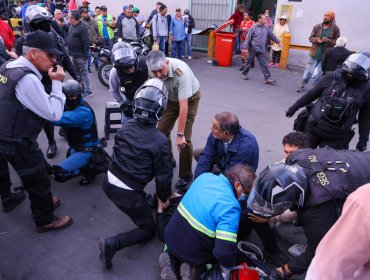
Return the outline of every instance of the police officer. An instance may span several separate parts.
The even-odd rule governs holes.
[[[334,72],[329,72],[323,76],[317,85],[294,103],[286,112],[286,117],[292,117],[297,110],[309,104],[317,99],[308,117],[304,130],[308,137],[312,148],[321,147],[328,145],[337,149],[348,149],[349,144],[354,134],[352,127],[357,121],[358,114],[359,140],[355,148],[364,152],[367,148],[367,143],[369,138],[370,122],[370,96],[369,92],[370,88],[369,78],[370,64],[370,53],[366,52],[359,52],[349,56],[340,69]]]
[[[149,76],[156,77],[162,80],[169,92],[168,100],[168,105],[161,120],[158,122],[158,128],[169,138],[177,118],[178,120],[178,125],[176,137],[176,142],[178,150],[180,154],[179,175],[179,179],[175,186],[179,189],[185,189],[187,185],[193,180],[192,165],[192,156],[193,146],[191,141],[192,127],[196,116],[201,95],[199,88],[200,84],[188,65],[181,60],[172,58],[166,58],[162,52],[158,51],[151,51],[146,58],[147,64],[150,71]]]
[[[0,69],[0,158],[4,159],[12,165],[20,177],[24,187],[28,192],[31,205],[32,215],[36,225],[36,231],[41,232],[65,228],[72,224],[72,219],[68,216],[54,216],[54,207],[49,177],[46,171],[46,163],[42,153],[38,146],[37,138],[44,125],[45,121],[58,121],[62,115],[65,101],[65,97],[61,89],[61,82],[65,76],[62,68],[58,65],[55,73],[52,67],[56,60],[56,56],[61,54],[47,33],[40,30],[26,34],[26,39],[23,48],[23,55],[16,60],[2,65]],[[10,178],[7,164],[1,164],[0,173],[0,194],[3,205],[9,208],[14,207],[20,202],[20,193],[10,193]],[[52,82],[51,94],[47,94],[41,82],[43,72],[47,72]]]
[[[67,153],[67,158],[58,165],[53,166],[55,178],[56,181],[63,182],[79,175],[84,174],[84,176],[80,181],[80,185],[86,185],[91,183],[96,175],[89,172],[87,167],[91,158],[93,152],[100,148],[95,115],[93,110],[85,100],[81,96],[83,92],[81,84],[73,80],[68,80],[62,84],[62,90],[66,97],[66,103],[65,110],[60,120],[56,122],[53,122],[54,125],[63,127],[66,132],[66,137],[70,148]]]
[[[106,239],[101,239],[99,244],[100,250],[100,259],[107,269],[112,268],[112,259],[116,251],[132,245],[150,240],[156,232],[156,225],[150,208],[147,203],[144,188],[155,177],[157,196],[164,209],[168,206],[171,193],[172,172],[170,146],[168,139],[156,127],[157,123],[166,107],[167,99],[167,90],[159,79],[150,79],[137,91],[134,98],[134,119],[125,122],[115,135],[115,144],[113,148],[112,162],[102,184],[103,189],[110,200],[136,224],[137,228]]]
[[[148,78],[148,70],[145,59],[144,57],[138,57],[131,45],[121,41],[115,44],[112,49],[112,62],[114,66],[110,72],[109,81],[109,91],[120,105],[122,110],[122,124],[129,119],[133,118],[133,101],[134,95],[137,90]]]
[[[62,54],[57,56],[56,64],[60,65],[70,74],[73,79],[78,80],[78,76],[69,56],[65,48],[65,43],[63,38],[57,33],[53,27],[53,18],[51,14],[44,8],[36,5],[33,5],[27,8],[24,24],[27,26],[27,30],[32,31],[41,30],[49,33],[50,39],[56,42],[58,50],[62,52]],[[44,130],[48,140],[48,146],[46,154],[47,158],[54,158],[57,151],[57,147],[54,135],[54,127],[50,122],[46,122],[45,125]],[[50,93],[51,89],[51,81],[47,73],[42,73],[43,77],[42,82],[44,86],[47,93]],[[22,37],[16,41],[15,48],[17,55],[22,55],[22,46],[24,42],[24,38]]]
[[[307,240],[307,248],[305,253],[274,270],[271,279],[286,279],[295,274],[300,274],[306,271],[315,253],[316,248],[321,240],[340,216],[342,206],[348,195],[359,187],[370,182],[370,152],[363,153],[358,151],[336,150],[329,147],[318,149],[300,149],[292,152],[288,157],[285,164],[280,163],[269,166],[259,174],[248,200],[248,206],[253,210],[255,214],[270,217],[282,214],[285,210],[290,209],[297,212],[299,221],[303,227]]]

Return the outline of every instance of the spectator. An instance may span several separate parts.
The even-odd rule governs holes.
[[[212,132],[208,137],[206,145],[204,148],[194,150],[193,155],[195,159],[198,163],[195,172],[195,178],[206,172],[213,172],[217,174],[224,173],[233,166],[240,163],[249,165],[253,170],[257,169],[259,157],[259,149],[257,141],[253,134],[241,127],[237,116],[229,112],[223,112],[215,115],[211,128]]]
[[[61,37],[66,41],[68,33],[70,26],[69,22],[63,16],[63,14],[61,10],[57,9],[55,9],[54,14],[54,20],[57,22],[62,33]]]
[[[303,75],[300,80],[298,85],[297,92],[302,92],[309,81],[310,80],[316,67],[318,70],[315,80],[316,85],[321,76],[322,69],[321,68],[321,62],[325,53],[326,52],[335,45],[336,41],[340,36],[340,30],[335,21],[335,14],[331,11],[327,11],[324,16],[323,22],[318,24],[314,26],[309,38],[309,40],[312,44],[309,54],[309,59],[306,65]]]
[[[152,23],[151,22],[154,16],[160,12],[160,7],[164,4],[160,2],[157,2],[156,5],[156,9],[153,10],[148,18],[146,22],[148,23]]]
[[[145,28],[141,25],[145,22],[145,19],[143,15],[141,14],[140,13],[139,9],[135,7],[131,10],[133,11],[133,15],[135,18],[139,26],[139,34],[141,34],[144,29]]]
[[[238,4],[235,9],[234,13],[230,16],[229,20],[233,19],[234,21],[232,25],[232,29],[236,36],[235,43],[235,52],[236,54],[240,53],[240,38],[239,29],[240,25],[243,20],[244,5],[242,4]]]
[[[82,8],[80,11],[81,16],[81,20],[86,26],[88,30],[89,40],[89,41],[91,45],[95,45],[99,43],[100,41],[100,37],[97,23],[95,19],[93,19],[85,8]],[[99,64],[98,53],[94,51],[94,56],[95,70],[98,71]],[[91,50],[89,47],[88,66],[88,70],[90,74],[91,72]]]
[[[324,55],[323,60],[321,64],[322,70],[324,74],[329,71],[335,71],[338,67],[342,65],[347,58],[348,56],[352,54],[352,52],[345,48],[345,47],[347,43],[347,38],[345,37],[339,37],[336,42],[336,43],[335,47],[328,50]]]
[[[81,14],[81,8],[85,8],[88,12],[91,17],[94,15],[94,11],[91,9],[90,9],[89,5],[92,4],[87,1],[87,0],[83,0],[85,1],[82,1],[82,6],[78,9]]]
[[[286,22],[287,22],[287,17],[283,14],[279,19],[279,23],[274,26],[273,34],[282,42],[283,38],[283,36],[287,33],[289,33],[289,27]],[[278,44],[274,43],[272,45],[272,61],[268,64],[271,66],[278,66],[280,59],[282,47]]]
[[[194,19],[190,14],[190,13],[189,9],[185,9],[184,12],[185,28],[185,47],[183,55],[184,58],[186,50],[187,50],[188,54],[188,59],[191,60],[192,56],[192,45],[191,47],[192,41],[192,29],[195,28],[195,23]]]
[[[265,24],[266,17],[262,14],[259,14],[257,24],[255,24],[250,28],[248,33],[247,38],[244,43],[243,48],[248,48],[248,53],[247,60],[244,66],[242,74],[242,78],[246,80],[248,79],[248,73],[255,56],[257,56],[261,69],[265,79],[265,84],[272,84],[276,81],[271,78],[270,72],[267,66],[266,53],[266,43],[271,40],[279,44],[281,44],[279,40]]]
[[[95,19],[99,16],[101,15],[101,7],[100,6],[96,6],[95,9],[93,18]]]
[[[166,16],[167,12],[167,6],[162,4],[159,9],[159,12],[153,17],[152,21],[153,40],[159,44],[159,48],[164,54],[165,52],[165,42],[168,41],[168,36],[169,30],[168,25],[168,21]]]
[[[247,35],[249,30],[255,22],[251,19],[250,12],[245,12],[244,15],[244,19],[241,23],[240,28],[240,37],[241,51],[242,65],[240,69],[241,72],[244,68],[244,63],[245,63],[248,52],[248,47],[244,45],[245,39],[246,41]],[[254,62],[253,60],[252,65]]]
[[[4,43],[0,35],[0,66],[5,62],[12,58],[15,59],[19,58],[18,57],[17,54],[13,52],[9,52],[6,48]]]
[[[170,36],[172,44],[171,51],[171,57],[175,58],[182,59],[183,54],[184,50],[184,46],[185,42],[184,43],[185,35],[185,21],[182,16],[180,7],[176,9],[176,14],[172,19],[170,27]]]
[[[117,31],[119,37],[122,38],[122,20],[126,15],[126,14],[128,7],[129,6],[125,5],[124,4],[122,13],[120,13],[116,21],[116,25]]]
[[[131,8],[127,8],[125,14],[125,16],[123,16],[121,21],[120,24],[117,24],[118,33],[118,37],[122,38],[124,42],[125,41],[129,43],[130,42],[137,40],[139,33],[139,25],[135,17],[133,17],[133,12]]]
[[[269,9],[265,9],[263,13],[265,15],[266,19],[265,25],[269,28],[271,28],[273,25],[273,21],[271,17],[270,18],[270,13]]]
[[[105,6],[101,6],[101,15],[97,16],[97,20],[99,31],[99,33],[102,39],[101,40],[102,44],[107,47],[111,48],[113,47],[113,43],[114,31],[116,27],[116,23],[111,15],[107,13],[107,7]]]
[[[10,51],[11,51],[14,44],[14,35],[13,31],[7,23],[0,18],[0,37],[2,38],[3,42],[5,45],[7,50]]]
[[[80,16],[78,11],[74,10],[69,12],[68,16],[71,23],[71,27],[68,34],[68,38],[67,42],[69,53],[72,58],[73,63],[76,69],[78,74],[81,77],[81,81],[84,87],[84,92],[81,97],[91,97],[93,94],[91,90],[90,81],[90,77],[88,71],[88,61],[90,46],[88,30],[85,24],[80,20]]]

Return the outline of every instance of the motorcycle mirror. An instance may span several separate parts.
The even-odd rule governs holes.
[[[121,42],[122,40],[122,38],[118,38],[117,42]]]

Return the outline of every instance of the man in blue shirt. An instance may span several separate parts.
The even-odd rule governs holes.
[[[170,36],[172,44],[171,55],[171,57],[181,59],[184,53],[185,40],[185,22],[182,16],[180,8],[177,8],[175,17],[173,17],[170,26]]]
[[[233,166],[240,163],[247,164],[256,170],[258,166],[259,154],[259,149],[257,141],[253,134],[239,125],[239,121],[237,116],[229,112],[222,112],[215,115],[212,126],[212,131],[208,138],[206,145],[203,150],[199,149],[194,150],[193,155],[198,162],[195,172],[195,178],[206,172],[212,172],[218,174],[223,173]]]

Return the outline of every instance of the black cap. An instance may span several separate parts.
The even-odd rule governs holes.
[[[84,8],[81,8],[80,10],[80,14],[84,13],[88,13],[88,9]]]
[[[101,6],[101,10],[103,11],[107,11],[107,7],[105,6]]]
[[[36,30],[38,31],[31,32],[25,35],[24,46],[36,48],[44,51],[52,55],[61,55],[64,53],[60,51],[59,51],[54,40],[52,40],[48,33],[40,30]]]

